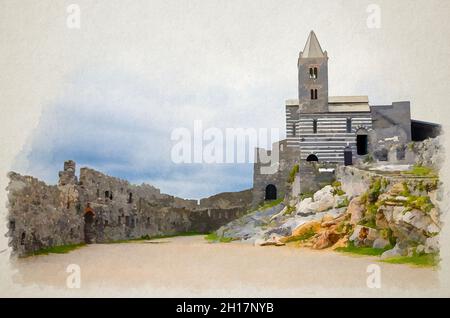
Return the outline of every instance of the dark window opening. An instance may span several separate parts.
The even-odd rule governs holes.
[[[318,75],[318,71],[317,67],[310,67],[309,70],[309,75],[310,79],[317,79]]]
[[[346,121],[346,131],[347,133],[351,133],[352,129],[352,120],[351,118],[347,118]]]
[[[109,197],[110,200],[114,199],[113,198],[113,194],[111,190]]]
[[[133,201],[132,194],[131,191],[128,196],[128,203],[130,203],[130,205]]]
[[[313,133],[316,134],[317,132],[317,121],[315,118],[313,121]]]
[[[314,98],[314,90],[312,89],[310,90],[311,100],[315,99]]]
[[[306,160],[308,162],[317,162],[319,161],[318,157],[314,154],[310,154],[310,156],[309,154]]]
[[[109,191],[105,191],[104,195],[105,193],[105,198],[109,198],[110,194],[109,195]]]
[[[9,228],[11,231],[15,231],[15,220],[14,222],[13,220],[9,222]]]
[[[266,186],[265,193],[265,200],[276,200],[277,198],[277,190],[275,186],[272,184],[270,184]]]
[[[357,154],[360,155],[366,155],[368,152],[368,136],[366,135],[357,135]]]
[[[297,129],[296,125],[297,127],[296,123],[293,123],[293,130],[292,135],[295,136],[296,136],[296,127]]]
[[[25,244],[26,233],[24,231],[21,235],[21,237],[20,244],[23,245]]]
[[[316,88],[314,91],[314,99],[317,100],[318,98],[318,91]]]

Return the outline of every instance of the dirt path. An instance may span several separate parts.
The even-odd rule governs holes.
[[[58,295],[93,296],[121,295],[126,296],[140,295],[151,296],[314,296],[406,296],[430,294],[439,286],[438,272],[430,269],[415,268],[407,266],[381,263],[372,257],[354,257],[326,251],[316,251],[287,247],[257,247],[240,243],[209,244],[200,236],[163,239],[147,243],[105,244],[90,245],[66,254],[54,254],[27,258],[14,261],[12,267],[16,270],[13,280],[18,288],[30,287],[49,288]],[[78,264],[81,269],[81,288],[68,290],[66,286],[66,269],[69,264]],[[381,269],[381,289],[368,289],[366,282],[368,276],[367,267],[371,264],[378,264]]]

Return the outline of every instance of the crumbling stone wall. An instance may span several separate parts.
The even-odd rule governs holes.
[[[81,207],[78,203],[78,192],[76,188],[72,186],[50,186],[35,178],[28,176],[22,176],[16,173],[9,173],[10,182],[7,188],[8,194],[8,203],[7,207],[9,211],[8,220],[8,235],[10,239],[10,245],[14,251],[21,255],[47,247],[68,244],[80,243],[83,239],[83,221]]]
[[[298,163],[300,156],[300,151],[298,147],[288,147],[286,139],[273,144],[271,149],[278,149],[279,153],[278,160],[277,162],[263,163],[260,158],[261,152],[266,152],[267,157],[272,155],[272,151],[258,148],[256,149],[256,153],[253,174],[253,201],[252,205],[255,206],[264,201],[265,195],[266,187],[271,184],[275,186],[277,190],[277,198],[282,198],[286,193],[290,192],[288,181],[289,175],[293,167]],[[273,166],[273,173],[265,173],[263,168]],[[275,159],[276,155],[272,157]]]
[[[86,242],[102,243],[150,236],[167,235],[191,231],[208,232],[216,229],[244,213],[252,202],[248,190],[236,193],[220,194],[201,201],[199,205],[196,200],[188,200],[161,193],[159,189],[147,184],[134,185],[125,180],[109,176],[89,168],[80,168],[79,181],[75,173],[75,161],[65,161],[64,170],[60,172],[58,185],[48,185],[30,176],[22,176],[13,172],[9,173],[10,182],[8,186],[9,231],[10,245],[15,253],[21,256],[26,255],[47,247]]]

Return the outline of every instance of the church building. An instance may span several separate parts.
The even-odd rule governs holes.
[[[407,163],[414,159],[408,157],[407,144],[412,141],[419,141],[439,135],[440,127],[435,124],[411,120],[410,101],[394,102],[390,105],[370,105],[368,96],[329,96],[328,83],[328,52],[323,50],[314,32],[311,31],[305,45],[298,58],[298,98],[287,100],[285,105],[286,113],[286,139],[274,144],[271,150],[257,149],[254,170],[254,203],[281,197],[286,192],[286,182],[293,167],[299,164],[300,192],[314,191],[333,177],[335,167],[340,164],[356,164],[363,161],[388,161],[392,163]],[[279,151],[276,173],[267,174],[261,172],[261,167],[266,165],[260,162],[261,152],[268,154],[275,150]]]

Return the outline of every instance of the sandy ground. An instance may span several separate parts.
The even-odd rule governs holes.
[[[350,256],[330,251],[317,251],[288,247],[257,247],[240,243],[207,243],[202,236],[193,236],[165,239],[143,243],[109,244],[95,244],[64,254],[53,254],[26,258],[12,261],[14,288],[2,294],[8,296],[178,296],[276,297],[281,296],[293,297],[308,296],[375,296],[373,297],[440,295],[438,271],[429,269],[382,263],[373,257]],[[66,285],[67,276],[66,269],[69,264],[78,264],[81,270],[81,289],[68,289]],[[366,281],[369,275],[366,268],[371,264],[379,264],[381,271],[381,289],[368,289]]]

